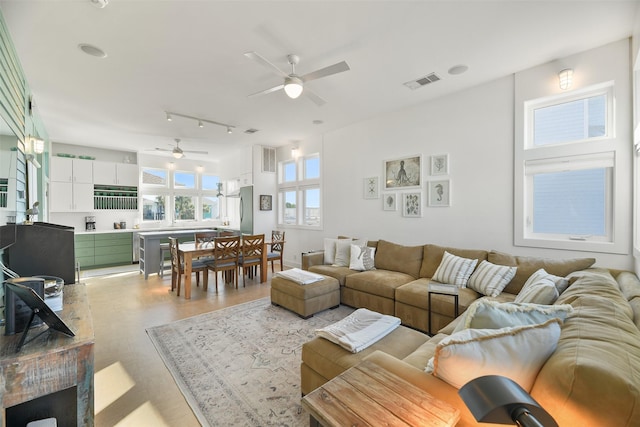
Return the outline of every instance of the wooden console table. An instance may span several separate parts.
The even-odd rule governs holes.
[[[460,414],[458,409],[432,396],[426,392],[371,361],[365,360],[325,384],[302,398],[302,406],[310,413],[312,427],[319,424],[326,427],[351,426],[382,426],[399,425],[440,427],[453,426],[458,422]]]
[[[22,333],[6,336],[2,327],[0,338],[0,401],[2,405],[0,412],[0,423],[2,427],[14,425],[25,425],[24,417],[33,417],[36,413],[38,419],[54,417],[58,420],[58,425],[71,425],[84,426],[94,426],[94,332],[85,284],[65,285],[63,293],[63,310],[57,313],[76,335],[69,337],[52,330],[25,344],[19,353],[14,352]],[[43,325],[30,330],[26,340],[35,336],[47,326]]]

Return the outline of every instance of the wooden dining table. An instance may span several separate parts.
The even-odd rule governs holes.
[[[214,242],[208,242],[203,244],[194,242],[180,243],[178,249],[180,257],[183,259],[184,265],[184,291],[185,299],[191,299],[191,287],[192,265],[194,258],[208,256],[213,256],[214,248]],[[267,272],[267,259],[268,249],[271,242],[265,241],[262,253],[262,258],[260,276],[261,283],[266,282]]]

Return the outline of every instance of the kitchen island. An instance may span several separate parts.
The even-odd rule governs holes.
[[[194,233],[197,231],[231,231],[226,227],[212,227],[208,228],[174,229],[155,231],[142,231],[138,233],[139,243],[139,258],[140,272],[144,274],[145,280],[151,274],[160,272],[165,260],[161,260],[161,256],[160,244],[168,242],[168,237],[176,237],[181,242],[194,241]]]

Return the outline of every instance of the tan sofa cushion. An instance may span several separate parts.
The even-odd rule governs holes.
[[[332,277],[338,280],[340,286],[344,286],[346,277],[353,274],[358,274],[358,271],[352,270],[347,267],[336,267],[329,265],[314,265],[309,267],[309,271],[315,273],[324,275]]]
[[[623,294],[628,301],[630,301],[635,298],[640,298],[640,280],[636,274],[626,271],[628,272],[622,272],[615,277]]]
[[[574,425],[584,427],[621,426],[636,426],[640,417],[640,331],[613,301],[605,298],[582,295],[572,302],[575,312],[565,321],[557,349],[542,368],[533,387],[531,394],[555,419],[562,426]]]
[[[347,276],[344,287],[391,299],[395,298],[395,289],[415,279],[409,274],[400,272],[384,270],[371,270],[360,272],[358,274]]]
[[[378,341],[374,344],[358,353],[353,353],[323,338],[316,337],[302,345],[302,362],[325,378],[331,379],[356,364],[373,351],[380,350],[399,359],[403,359],[430,338],[425,334],[403,326],[399,326],[395,330]]]
[[[418,279],[423,256],[423,246],[405,246],[382,240],[378,240],[375,256],[375,265],[377,269],[385,270],[404,273]]]
[[[544,268],[547,273],[559,276],[564,277],[575,271],[585,269],[591,267],[595,262],[595,258],[559,259],[561,260],[546,258],[516,256],[496,251],[491,251],[488,255],[488,261],[495,264],[514,266],[518,267],[515,276],[503,291],[505,292],[517,295],[524,285],[527,279],[540,268]]]
[[[430,244],[424,245],[424,254],[420,268],[419,277],[430,278],[433,276],[441,262],[445,251],[462,258],[477,259],[478,263],[483,260],[487,260],[488,252],[484,250],[464,249],[446,247]]]
[[[396,289],[395,297],[396,301],[424,309],[426,311],[428,308],[428,285],[430,280],[425,278],[421,278],[402,285]],[[434,313],[439,313],[449,315],[453,315],[454,297],[450,295],[433,294],[432,297],[432,309]],[[471,303],[482,295],[473,290],[468,288],[459,288],[458,304],[460,313],[464,312]]]

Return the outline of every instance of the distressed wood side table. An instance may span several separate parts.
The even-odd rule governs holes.
[[[336,427],[341,426],[386,426],[399,425],[441,427],[453,426],[459,421],[460,413],[458,409],[438,399],[373,362],[366,359],[302,398],[302,405],[310,414],[310,426]]]

